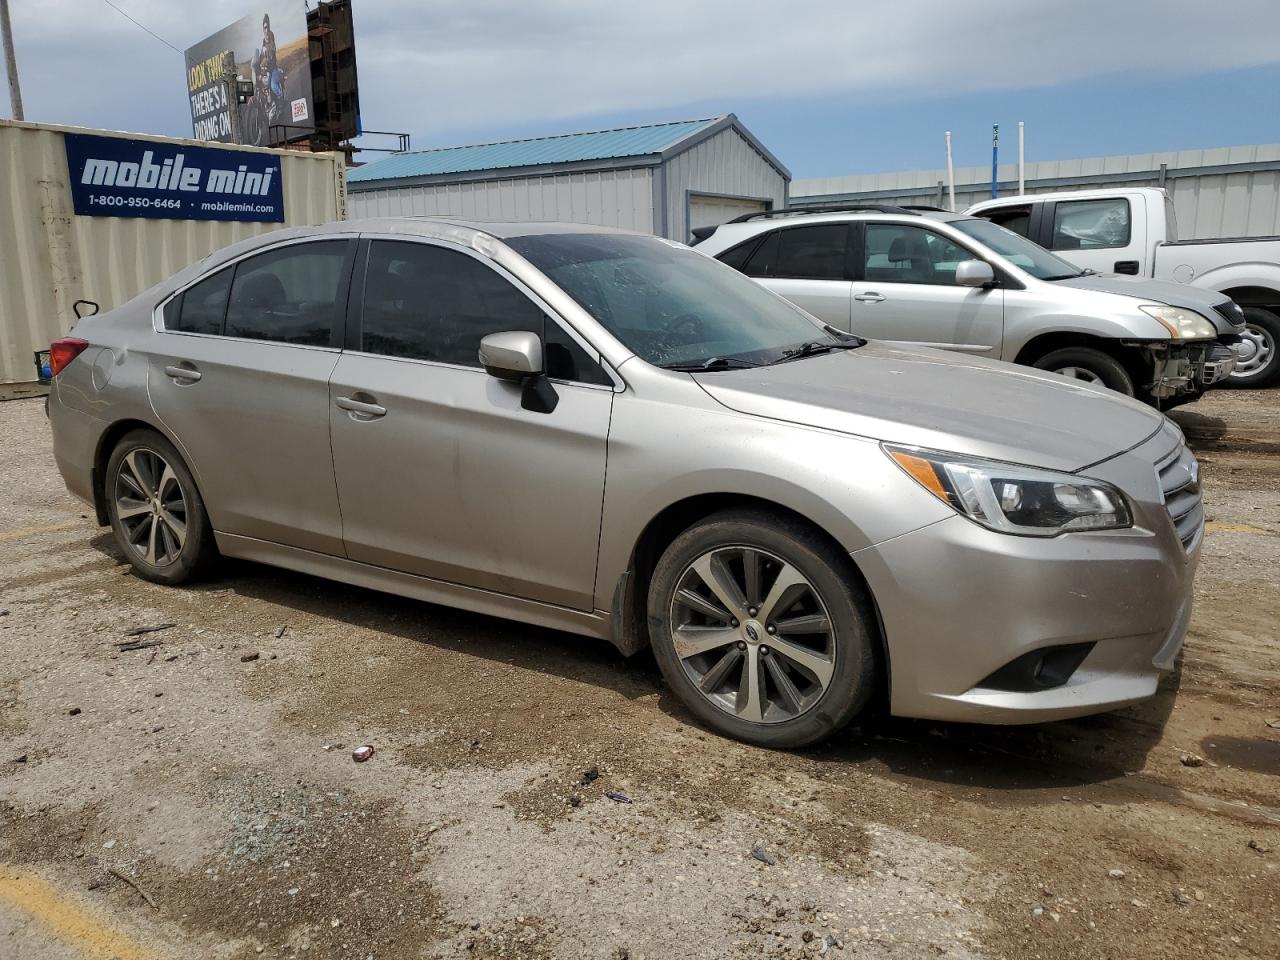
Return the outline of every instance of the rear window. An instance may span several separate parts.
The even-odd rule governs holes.
[[[352,241],[334,240],[291,245],[251,257],[238,263],[226,313],[225,332],[228,336],[315,346],[328,346],[332,342],[335,328],[345,308],[346,259]]]
[[[189,333],[210,334],[221,334],[232,276],[232,268],[228,268],[198,282],[177,297],[169,301],[164,310],[164,323],[167,330]]]

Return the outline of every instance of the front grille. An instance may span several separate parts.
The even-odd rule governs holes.
[[[1243,325],[1245,321],[1244,313],[1241,307],[1231,300],[1227,300],[1215,305],[1213,309],[1233,327]]]
[[[1199,470],[1197,462],[1181,436],[1176,436],[1175,446],[1156,463],[1165,508],[1186,552],[1190,552],[1198,543],[1203,531],[1204,515],[1199,480]]]

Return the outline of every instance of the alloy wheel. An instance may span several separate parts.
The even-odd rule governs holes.
[[[178,559],[186,542],[188,513],[186,498],[176,473],[159,453],[144,447],[138,447],[126,454],[120,463],[114,482],[114,497],[115,509],[128,546],[140,559],[153,566],[167,566]]]
[[[830,685],[835,666],[835,640],[831,617],[816,587],[795,566],[770,553],[749,545],[716,548],[693,560],[680,575],[671,601],[670,618],[674,651],[685,672],[700,694],[720,709],[742,720],[760,723],[778,723],[793,719],[813,708]]]
[[[1231,379],[1243,379],[1251,377],[1268,365],[1276,349],[1276,345],[1269,331],[1258,325],[1248,322],[1241,332],[1241,341],[1233,346],[1237,357],[1236,365],[1231,375]]]
[[[1066,377],[1090,383],[1103,384],[1102,378],[1095,372],[1087,368],[1074,365],[1068,365],[1056,369],[1052,372]]]

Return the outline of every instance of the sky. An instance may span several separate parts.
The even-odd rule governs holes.
[[[1027,161],[1280,142],[1280,0],[965,0],[647,0],[641,3],[566,0],[353,0],[362,115],[365,128],[409,132],[415,149],[734,113],[800,178],[942,167],[944,130],[953,131],[956,166],[990,163],[991,124],[1001,124],[1002,162],[1015,159],[1017,121],[1027,122]],[[112,0],[177,50],[140,29],[101,0],[10,0],[27,120],[182,136],[192,134],[181,50],[257,9],[246,0]],[[0,92],[0,116],[11,116]]]

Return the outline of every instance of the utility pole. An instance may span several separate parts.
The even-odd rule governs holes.
[[[997,178],[998,170],[998,149],[999,125],[994,123],[992,133],[992,161],[991,184],[991,198],[996,198],[998,194]]]
[[[13,42],[8,0],[0,0],[0,32],[2,36],[7,72],[13,118],[20,121],[24,119],[23,109]]]

